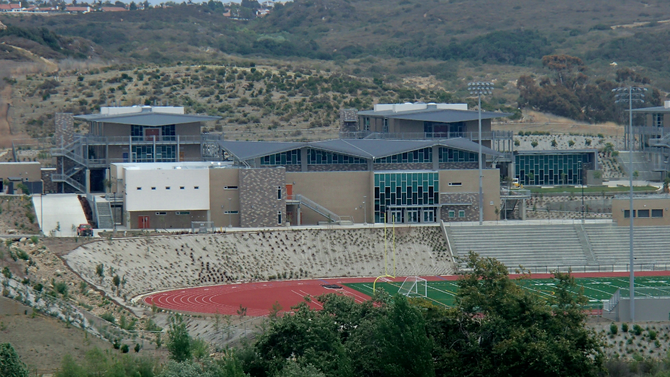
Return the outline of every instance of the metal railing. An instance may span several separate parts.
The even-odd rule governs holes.
[[[294,196],[301,204],[327,218],[329,222],[341,222],[341,217],[325,207],[311,200],[303,195],[298,194]]]
[[[629,272],[629,264],[601,264],[599,265],[562,265],[530,266],[523,266],[524,270],[534,273],[553,273],[555,270],[563,273],[570,272],[575,273],[598,272]],[[635,271],[670,271],[670,263],[643,263],[634,265]],[[508,267],[509,273],[514,273],[519,267]]]
[[[463,138],[471,140],[479,140],[479,132],[409,132],[391,133],[362,131],[354,132],[340,132],[340,138],[345,139],[380,139],[403,140],[430,139],[440,139]],[[482,132],[482,140],[513,140],[513,131],[489,131],[487,132]]]
[[[607,301],[603,302],[603,311],[612,312],[618,304],[621,298],[621,291],[622,290],[618,289],[617,290],[611,298]]]
[[[75,189],[80,192],[85,192],[85,186],[76,181],[70,177],[64,174],[53,174],[52,173],[51,178],[53,182],[63,182],[68,184]]]

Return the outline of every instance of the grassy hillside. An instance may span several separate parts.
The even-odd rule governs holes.
[[[670,14],[670,3],[666,1],[596,0],[586,2],[575,0],[549,1],[527,0],[513,0],[502,2],[490,0],[438,0],[430,1],[408,0],[375,1],[371,0],[297,0],[276,7],[269,16],[249,21],[236,21],[223,17],[220,5],[179,5],[172,8],[118,13],[94,13],[79,15],[0,17],[5,24],[40,30],[44,28],[61,36],[88,39],[96,45],[90,51],[105,52],[116,58],[158,63],[181,60],[198,62],[216,60],[221,53],[262,56],[278,58],[299,57],[340,61],[371,56],[380,59],[392,58],[431,59],[535,67],[543,55],[560,52],[587,58],[587,63],[605,66],[614,59],[662,72],[668,69],[662,62],[670,58],[670,50],[666,47],[669,24],[663,22]],[[636,28],[624,27],[612,29],[615,25],[628,25],[648,22]]]

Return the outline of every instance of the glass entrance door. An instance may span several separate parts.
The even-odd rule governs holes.
[[[422,212],[422,222],[426,223],[430,223],[435,222],[435,213],[434,209],[430,208],[432,209],[424,209]]]
[[[406,222],[409,223],[418,223],[419,221],[419,210],[417,209],[411,208],[406,210]]]

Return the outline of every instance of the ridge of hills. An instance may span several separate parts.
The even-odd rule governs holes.
[[[0,16],[2,23],[27,30],[45,30],[58,35],[61,39],[86,41],[69,55],[79,57],[97,56],[124,61],[163,63],[181,61],[208,62],[227,54],[285,59],[304,58],[341,61],[349,59],[372,57],[381,60],[399,58],[451,62],[460,61],[537,68],[543,55],[558,53],[580,56],[588,64],[604,72],[612,60],[646,70],[649,77],[660,77],[670,69],[663,63],[670,58],[670,24],[662,22],[670,17],[670,3],[664,1],[596,0],[585,3],[577,0],[548,1],[536,0],[512,0],[504,2],[489,0],[438,0],[421,2],[417,0],[298,0],[277,6],[268,16],[248,21],[232,20],[223,16],[223,4],[214,0],[202,5],[183,5],[129,12],[47,16]],[[454,66],[447,64],[443,70],[448,72]],[[663,84],[670,89],[670,82],[665,79]],[[10,29],[0,32],[3,38]],[[72,43],[60,43],[63,48]]]

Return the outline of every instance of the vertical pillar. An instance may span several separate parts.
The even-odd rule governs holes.
[[[109,184],[105,185],[104,190],[107,194],[108,193],[111,191],[111,183],[110,179],[111,179],[110,173],[110,169],[106,167],[105,172],[105,178],[104,176],[105,181]]]
[[[134,162],[133,159],[132,142],[132,135],[130,135],[129,138],[129,160],[131,163]]]
[[[179,162],[180,162],[180,135],[176,135],[176,139],[177,143],[176,148],[176,161]]]
[[[307,172],[308,170],[308,160],[309,156],[308,155],[308,151],[306,147],[304,147],[300,149],[301,163],[301,171],[303,172]]]
[[[90,192],[90,169],[86,168],[85,173],[85,190],[86,194],[89,194]]]
[[[522,220],[526,220],[526,203],[525,199],[521,199],[521,218]]]
[[[156,138],[154,134],[153,139],[153,161],[155,164],[156,160],[156,156],[157,152],[156,147]]]

